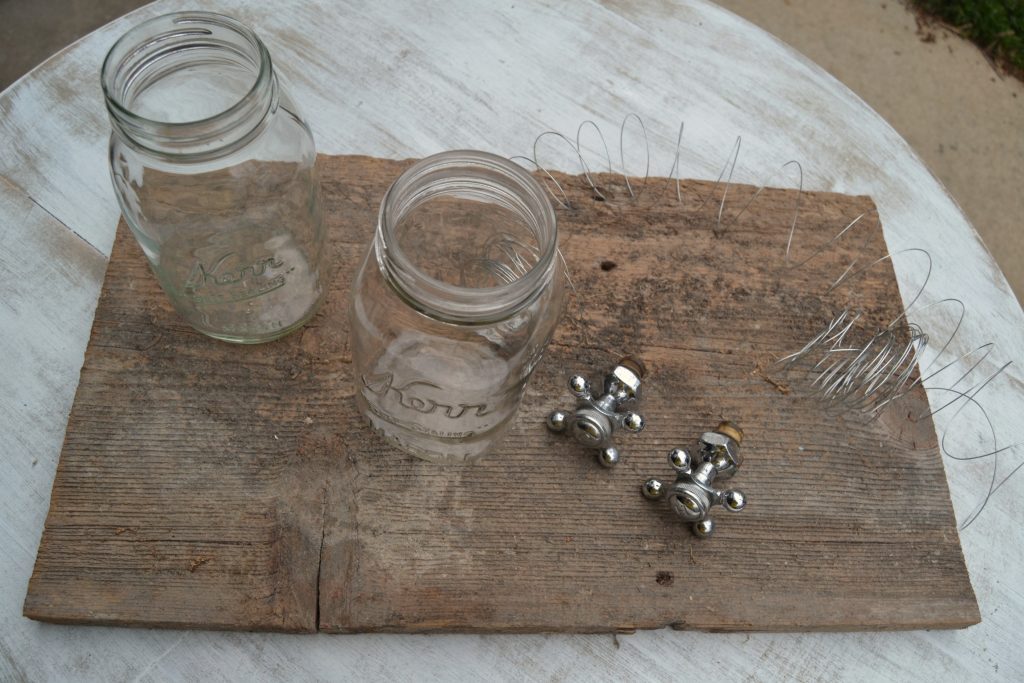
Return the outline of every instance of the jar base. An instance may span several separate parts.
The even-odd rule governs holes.
[[[323,302],[324,297],[322,295],[315,305],[311,307],[307,314],[289,326],[264,335],[255,336],[249,335],[244,336],[220,333],[201,329],[193,326],[196,331],[204,335],[223,342],[242,345],[254,345],[272,342],[283,338],[293,333],[306,325],[318,312]]]

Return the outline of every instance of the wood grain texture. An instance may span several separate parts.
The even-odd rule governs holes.
[[[125,624],[127,612],[139,613],[138,624],[235,629],[249,624],[280,631],[314,631],[325,472],[322,461],[295,446],[319,427],[306,427],[303,394],[307,376],[279,346],[233,347],[201,338],[174,316],[132,237],[122,234],[110,264],[65,441],[62,463],[58,469],[38,563],[45,569],[32,580],[24,613],[50,621]]]
[[[610,631],[662,627],[720,630],[818,630],[961,627],[978,620],[930,420],[907,421],[927,405],[919,389],[880,421],[828,413],[820,403],[800,398],[800,377],[786,395],[769,379],[771,361],[812,336],[836,304],[820,293],[857,250],[840,245],[794,270],[783,266],[795,192],[765,190],[744,213],[716,225],[712,183],[687,181],[679,204],[659,178],[634,202],[616,177],[600,176],[608,201],[595,201],[574,177],[562,176],[574,208],[559,211],[561,242],[577,291],[563,325],[534,377],[515,427],[498,452],[474,466],[440,467],[399,454],[373,434],[353,407],[347,334],[347,285],[372,232],[378,199],[406,163],[360,157],[320,157],[333,270],[327,303],[306,329],[278,343],[243,348],[214,342],[191,331],[176,318],[130,235],[122,228],[112,254],[51,500],[51,507],[25,606],[26,616],[49,621],[274,630],[380,631]],[[661,505],[644,502],[637,487],[647,476],[668,474],[663,454],[676,445],[685,445],[722,416],[739,420],[746,428],[745,465],[735,481],[753,501],[744,514],[722,520],[715,538],[702,544]],[[578,448],[542,428],[545,413],[566,402],[565,372],[608,365],[622,349],[641,354],[650,368],[644,435],[623,441],[626,462],[609,473]],[[819,193],[804,195],[795,261],[801,261],[857,214],[873,209],[869,199]],[[857,285],[857,298],[874,321],[887,321],[900,311],[896,282],[889,267],[873,269]],[[878,222],[871,226],[869,251],[886,253]],[[741,207],[754,188],[731,187]]]
[[[615,127],[627,111],[642,114],[651,137],[653,171],[669,169],[679,120],[686,120],[681,175],[716,178],[736,134],[744,136],[738,180],[761,183],[783,160],[798,159],[809,189],[871,195],[879,208],[889,249],[924,248],[932,254],[931,282],[921,304],[953,296],[963,300],[968,312],[954,356],[991,341],[996,349],[978,369],[985,374],[1024,355],[1024,315],[990,255],[952,199],[901,137],[865,103],[822,69],[772,36],[706,0],[579,3],[570,12],[531,0],[482,9],[474,3],[321,3],[309,0],[256,4],[242,0],[210,0],[203,7],[242,18],[264,39],[311,124],[321,152],[403,158],[459,147],[476,147],[507,155],[527,153],[536,134],[552,128],[570,135],[585,118],[596,118],[613,145]],[[984,620],[966,631],[822,634],[678,634],[662,629],[614,639],[603,635],[433,636],[360,635],[346,638],[342,648],[333,639],[279,634],[229,634],[52,626],[24,619],[20,611],[90,327],[102,273],[90,285],[78,280],[57,291],[51,278],[24,279],[21,294],[4,297],[9,313],[0,341],[5,407],[0,413],[2,521],[8,551],[0,559],[0,678],[19,680],[193,680],[197,670],[212,680],[335,679],[342,675],[366,679],[551,680],[670,680],[682,675],[789,680],[922,680],[975,678],[991,673],[1013,681],[1024,677],[1024,651],[1018,645],[1024,601],[1012,578],[1024,572],[1024,498],[1016,494],[1024,479],[1018,476],[992,497],[981,519],[960,535]],[[108,129],[95,79],[107,49],[125,30],[151,16],[195,7],[184,0],[160,0],[95,31],[0,94],[0,173],[13,183],[16,196],[37,206],[27,221],[16,203],[0,205],[0,222],[11,231],[0,245],[0,262],[15,264],[31,257],[21,251],[49,214],[108,255],[119,216],[103,165]],[[999,432],[999,446],[1023,442],[1021,365],[1019,361],[986,388],[984,402]],[[957,463],[945,461],[956,512],[962,521],[979,501],[992,475],[989,462]],[[970,415],[943,411],[934,419],[950,453],[973,454],[986,440]],[[894,266],[906,303],[921,283],[928,264],[898,257]],[[952,325],[942,307],[917,306],[909,318],[939,336]],[[28,444],[39,465],[24,464],[15,444]],[[93,268],[86,256],[63,264],[70,272]],[[1000,475],[1019,461],[1013,450],[1000,458]],[[553,157],[546,163],[568,170],[576,167],[575,159]],[[602,153],[591,139],[584,142],[591,162]],[[929,391],[933,405],[945,404],[949,394]]]

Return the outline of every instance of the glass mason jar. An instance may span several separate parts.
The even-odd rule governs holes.
[[[556,217],[543,187],[513,162],[481,151],[450,151],[423,159],[404,172],[388,190],[382,202],[374,240],[352,286],[351,339],[357,406],[380,434],[404,450],[428,460],[447,464],[480,458],[500,441],[515,415],[530,376],[553,333],[563,308],[565,272],[558,266]]]
[[[324,237],[313,139],[309,128],[280,84],[266,47],[252,31],[230,17],[204,12],[181,12],[154,18],[130,30],[113,45],[102,67],[102,85],[112,126],[109,155],[113,185],[124,216],[159,281],[181,316],[198,331],[229,342],[254,343],[277,339],[300,327],[314,314],[323,297],[322,260]]]

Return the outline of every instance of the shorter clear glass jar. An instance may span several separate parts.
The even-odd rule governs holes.
[[[352,286],[351,337],[357,405],[380,434],[407,452],[435,462],[452,463],[478,459],[498,444],[514,418],[529,378],[555,329],[564,304],[564,271],[558,266],[556,217],[547,194],[536,180],[513,162],[482,151],[450,151],[418,161],[394,182],[382,201],[375,238]]]
[[[252,343],[274,340],[302,326],[316,311],[324,295],[322,264],[324,239],[315,149],[311,132],[282,87],[265,46],[252,31],[230,17],[206,12],[182,12],[161,16],[134,27],[114,44],[103,63],[102,84],[112,128],[109,156],[113,186],[126,221],[143,250],[159,282],[181,316],[198,331],[226,341]]]

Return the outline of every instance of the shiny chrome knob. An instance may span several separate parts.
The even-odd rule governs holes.
[[[604,393],[594,397],[592,385],[582,374],[573,375],[569,381],[569,389],[578,402],[573,412],[556,410],[549,414],[546,421],[549,430],[559,433],[569,432],[576,441],[589,448],[598,449],[597,460],[605,467],[614,467],[621,459],[621,452],[612,445],[613,435],[619,427],[636,434],[645,428],[645,420],[638,412],[621,409],[640,400],[642,379],[646,371],[642,363],[630,357],[624,357],[606,376],[602,384]]]
[[[722,422],[715,431],[703,434],[698,441],[699,460],[695,461],[685,449],[677,448],[668,453],[668,460],[676,475],[676,479],[670,486],[657,479],[648,479],[642,486],[641,490],[644,497],[651,500],[667,498],[674,513],[683,520],[691,524],[694,534],[699,538],[706,538],[712,535],[716,525],[709,515],[713,507],[722,507],[731,512],[739,512],[747,506],[747,499],[743,491],[718,489],[712,485],[716,478],[726,479],[734,475],[743,461],[738,453],[743,432],[732,423]]]

